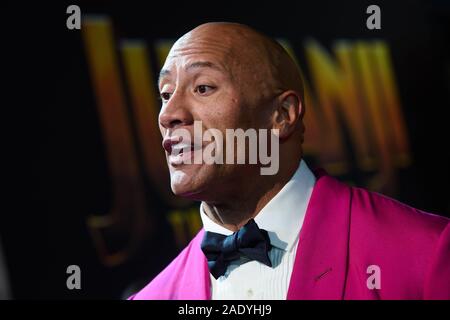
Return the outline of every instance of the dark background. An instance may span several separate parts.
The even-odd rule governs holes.
[[[4,185],[7,190],[0,219],[0,237],[9,277],[10,297],[17,299],[94,299],[120,299],[133,282],[138,287],[158,273],[179,251],[173,240],[173,232],[165,217],[166,207],[162,203],[155,218],[160,228],[149,236],[140,253],[121,266],[109,269],[100,263],[86,227],[86,217],[94,212],[106,212],[111,201],[110,183],[95,101],[80,32],[66,30],[66,7],[71,4],[79,5],[83,14],[105,14],[112,17],[117,39],[124,36],[144,39],[150,43],[159,38],[175,39],[199,24],[209,21],[233,21],[247,24],[271,36],[289,39],[294,43],[311,36],[328,46],[337,39],[383,39],[389,44],[411,147],[413,165],[399,172],[400,186],[396,198],[420,209],[450,217],[449,188],[448,120],[446,116],[450,103],[450,3],[446,1],[316,1],[198,2],[103,1],[13,2],[4,5],[1,19],[3,39],[3,97],[5,150]],[[72,264],[80,265],[82,272],[82,290],[67,290],[66,285],[66,267]],[[371,4],[380,5],[382,14],[382,30],[366,29],[366,7]]]

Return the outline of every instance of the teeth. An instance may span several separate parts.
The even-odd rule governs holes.
[[[183,143],[179,143],[177,144],[172,146],[172,154],[174,153],[178,154],[183,152],[186,151],[191,151],[192,148],[191,144]]]

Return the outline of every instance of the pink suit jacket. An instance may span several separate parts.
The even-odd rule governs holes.
[[[317,181],[312,193],[300,234],[296,258],[286,299],[450,299],[450,224],[448,219],[421,211],[379,194],[362,189],[348,186],[320,171],[316,173]],[[210,277],[205,256],[199,247],[205,230],[202,229],[182,252],[173,260],[171,264],[143,289],[128,299],[191,300],[203,300],[210,299]],[[367,268],[374,265],[379,267],[379,289],[368,286],[367,281],[374,271],[368,272]]]

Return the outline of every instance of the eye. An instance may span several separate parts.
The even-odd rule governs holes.
[[[160,95],[162,100],[165,101],[169,100],[171,96],[171,93],[166,92],[162,92]]]
[[[197,92],[202,95],[208,95],[206,94],[211,93],[211,91],[215,89],[215,87],[207,85],[200,85],[195,88],[194,92]]]

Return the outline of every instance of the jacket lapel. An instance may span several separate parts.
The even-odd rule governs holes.
[[[343,299],[345,286],[347,265],[350,213],[351,192],[350,187],[325,174],[324,170],[316,171],[317,180],[307,210],[304,223],[300,232],[299,239],[294,267],[287,296],[288,300],[301,299]]]
[[[210,300],[211,296],[210,285],[211,287],[209,271],[206,258],[201,249],[201,243],[204,233],[204,229],[202,229],[192,241],[187,252],[183,253],[186,260],[181,261],[179,270],[183,271],[177,274],[178,282],[176,285],[177,288],[183,288],[183,290],[173,290],[178,292],[176,299],[183,300]]]

